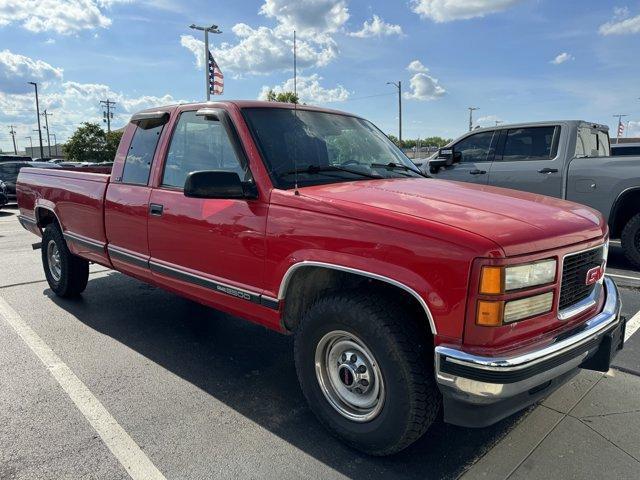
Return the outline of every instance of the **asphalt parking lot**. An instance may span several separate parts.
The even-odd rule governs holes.
[[[127,471],[91,425],[82,406],[87,397],[96,398],[108,416],[108,422],[121,428],[132,442],[122,448],[140,449],[141,457],[132,453],[131,467],[149,469],[149,478],[186,479],[223,478],[350,478],[371,480],[381,478],[458,478],[518,426],[535,417],[535,407],[488,428],[479,430],[458,428],[438,422],[427,436],[400,454],[386,458],[371,458],[348,448],[328,434],[309,411],[299,390],[292,358],[292,339],[203,307],[99,266],[93,266],[88,288],[80,300],[68,301],[55,297],[44,280],[39,253],[30,247],[38,239],[21,228],[16,219],[16,208],[9,207],[0,211],[0,304],[15,315],[15,323],[0,320],[0,479],[131,478]],[[640,308],[640,273],[630,268],[617,245],[612,246],[608,271],[621,288],[624,314],[630,319]],[[616,361],[616,368],[628,375],[640,375],[640,339],[634,334]],[[71,396],[59,383],[61,372],[87,389],[80,398]],[[39,339],[45,352],[36,353],[25,337]],[[46,353],[54,353],[56,361],[45,362]],[[149,465],[139,465],[140,458],[149,460]]]

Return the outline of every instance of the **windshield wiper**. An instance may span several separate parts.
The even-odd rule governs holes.
[[[319,165],[310,165],[303,169],[297,169],[291,170],[281,173],[281,175],[291,175],[297,173],[315,174],[319,173],[328,172],[345,172],[366,177],[369,178],[378,179],[382,178],[378,175],[374,175],[364,172],[347,168],[341,166],[333,165],[317,166]]]
[[[385,168],[391,170],[397,169],[401,169],[406,171],[410,171],[424,177],[427,177],[416,168],[416,170],[406,165],[394,162],[390,162],[385,164],[379,163],[374,163],[370,164],[371,167],[376,168]]]

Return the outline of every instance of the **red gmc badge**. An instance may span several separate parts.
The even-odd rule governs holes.
[[[590,285],[594,284],[601,279],[604,274],[604,269],[602,265],[590,269],[587,271],[585,283],[586,285]]]

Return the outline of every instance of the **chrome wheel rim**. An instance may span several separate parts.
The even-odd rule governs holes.
[[[333,331],[326,334],[317,345],[315,355],[315,368],[317,380],[324,395],[332,407],[344,417],[357,422],[365,422],[373,420],[381,412],[385,398],[385,391],[383,377],[378,363],[370,350],[363,341],[356,336],[346,331]]]
[[[47,246],[47,256],[48,266],[50,273],[52,277],[56,282],[60,281],[62,271],[60,253],[55,241],[51,240]]]

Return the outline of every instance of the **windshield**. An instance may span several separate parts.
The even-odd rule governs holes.
[[[416,166],[379,130],[368,121],[351,116],[313,111],[276,108],[250,108],[242,110],[261,151],[274,184],[279,188],[293,188],[297,178],[298,186],[304,186],[376,178],[401,178],[422,176]]]

